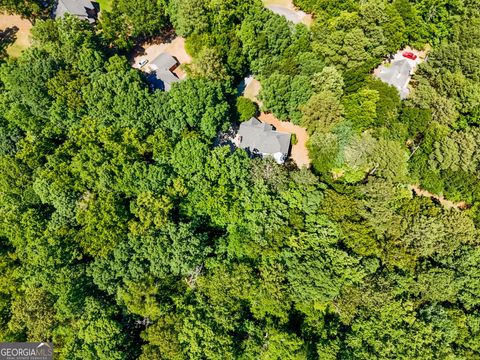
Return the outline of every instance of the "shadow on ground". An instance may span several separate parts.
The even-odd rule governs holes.
[[[146,44],[151,45],[167,43],[171,43],[177,36],[173,28],[170,28],[162,32],[162,34],[152,37],[146,37],[137,39],[136,44],[134,47],[131,55],[132,59],[137,57],[146,55],[145,46]]]
[[[17,37],[16,35],[19,30],[19,28],[15,26],[11,27],[4,29],[6,30],[0,31],[0,57],[5,57],[6,55],[6,49],[12,44],[16,41]]]

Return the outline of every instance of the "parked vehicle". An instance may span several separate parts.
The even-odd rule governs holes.
[[[144,59],[140,61],[138,65],[141,67],[142,67],[147,64],[149,60],[148,59]]]
[[[417,55],[413,54],[415,53],[409,52],[405,52],[401,55],[403,55],[403,57],[413,60],[416,60],[417,59]]]

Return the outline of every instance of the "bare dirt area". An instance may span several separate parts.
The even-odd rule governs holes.
[[[30,32],[32,25],[29,20],[23,19],[18,15],[0,14],[0,41],[12,41],[13,43],[7,49],[7,53],[9,56],[16,57],[20,56],[21,52],[27,48],[31,45],[30,38]]]
[[[290,156],[295,162],[299,168],[305,167],[309,167],[311,162],[308,151],[306,145],[309,138],[307,130],[290,122],[286,122],[278,120],[272,113],[261,113],[258,119],[275,127],[276,130],[280,132],[284,132],[296,135],[297,139],[297,144],[292,145],[291,155]]]
[[[311,26],[313,22],[313,16],[302,11],[295,7],[292,0],[263,0],[265,7],[277,14],[283,16],[288,20],[295,24],[302,23],[307,26]]]
[[[245,82],[245,88],[243,92],[243,96],[258,104],[259,104],[260,107],[262,105],[258,98],[259,93],[261,88],[261,85],[259,81],[252,77],[249,77],[244,80]]]
[[[185,39],[182,37],[176,37],[171,40],[160,43],[144,43],[139,50],[138,48],[135,55],[134,55],[132,60],[134,69],[135,68],[141,69],[149,72],[149,64],[162,53],[167,53],[173,56],[178,60],[180,64],[189,64],[192,60],[185,50]],[[181,79],[185,76],[184,72],[180,68],[175,72]],[[149,62],[142,67],[138,64],[145,59]]]
[[[465,202],[458,202],[456,203],[446,199],[442,196],[437,195],[431,193],[426,190],[422,189],[417,185],[409,185],[409,189],[415,193],[418,196],[426,197],[437,200],[442,206],[448,209],[453,209],[453,208],[457,209],[464,210],[469,208],[469,205]]]

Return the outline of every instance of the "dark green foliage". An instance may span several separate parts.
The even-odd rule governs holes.
[[[408,126],[410,136],[415,136],[421,133],[425,133],[430,122],[432,118],[431,111],[427,109],[421,109],[413,107],[404,106],[401,111],[400,118],[399,118],[401,122]]]
[[[164,126],[171,130],[174,134],[178,134],[187,129],[194,129],[199,130],[206,136],[211,138],[215,136],[217,131],[227,123],[229,111],[229,105],[226,100],[226,95],[224,87],[219,83],[214,83],[205,79],[188,79],[177,85],[168,93],[165,114]]]
[[[48,11],[52,8],[53,4],[53,0],[42,1],[44,0],[2,0],[0,3],[0,8],[1,12],[14,13],[18,14],[33,21],[38,18],[43,16],[48,17]]]
[[[296,134],[292,134],[291,138],[291,142],[293,146],[294,145],[298,144],[298,138]]]
[[[249,120],[249,119],[257,114],[258,110],[258,105],[249,99],[244,97],[238,97],[237,100],[236,104],[236,108],[238,115],[239,119],[241,122]]]
[[[101,20],[102,35],[109,41],[120,48],[125,49],[130,48],[135,40],[141,37],[146,37],[154,35],[161,31],[168,21],[165,14],[166,10],[166,4],[164,0],[117,0],[112,2],[112,11],[103,11]]]
[[[295,25],[265,9],[258,0],[133,1],[116,1],[97,29],[73,17],[55,21],[38,21],[32,32],[34,43],[18,60],[7,60],[0,68],[0,341],[54,341],[57,359],[272,359],[475,359],[480,356],[479,177],[480,161],[478,39],[479,16],[476,1],[297,0],[296,4],[316,13],[314,26]],[[311,170],[279,165],[271,158],[250,159],[244,150],[213,145],[215,136],[238,120],[250,119],[258,110],[249,99],[234,96],[236,81],[252,71],[262,83],[261,99],[265,110],[308,128]],[[143,76],[115,48],[129,46],[141,37],[158,35],[169,20],[184,37],[195,58],[187,78],[167,92],[151,91]],[[369,75],[384,56],[408,44],[422,45],[426,40],[433,45],[429,61],[421,65],[413,79],[411,98],[401,103],[396,90]],[[417,197],[411,189],[414,183],[435,193]]]

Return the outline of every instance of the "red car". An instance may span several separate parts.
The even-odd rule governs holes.
[[[401,55],[403,55],[403,57],[413,60],[416,60],[417,59],[417,55],[413,54],[415,53],[409,52],[405,52]]]

